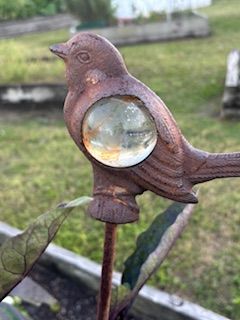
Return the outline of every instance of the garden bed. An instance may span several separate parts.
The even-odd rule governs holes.
[[[141,42],[148,42],[168,40],[191,37],[205,37],[210,35],[210,29],[208,19],[204,16],[197,14],[190,15],[182,15],[169,21],[156,22],[152,23],[140,24],[133,24],[125,26],[119,26],[103,28],[94,29],[88,30],[105,37],[115,45],[122,45],[133,44]],[[78,32],[74,26],[71,30],[71,34]]]
[[[70,251],[52,244],[50,244],[48,248],[40,260],[41,265],[36,267],[32,274],[33,279],[41,284],[55,297],[60,301],[62,307],[59,315],[54,318],[54,314],[44,308],[40,310],[40,315],[49,317],[48,320],[62,320],[63,315],[70,320],[75,320],[82,307],[84,313],[89,308],[89,320],[94,317],[96,309],[96,297],[99,286],[101,273],[101,266],[98,264],[84,257],[82,257]],[[144,286],[140,292],[138,297],[133,305],[132,312],[136,319],[149,320],[201,320],[205,319],[210,320],[230,320],[197,305],[184,300],[179,297],[162,292],[148,286]],[[0,222],[0,243],[10,236],[16,235],[19,230]],[[120,273],[114,272],[113,279],[113,286],[119,285],[121,277]],[[34,315],[37,313],[36,309],[28,307],[29,312]],[[72,314],[72,316],[68,318],[64,312]],[[42,319],[37,316],[33,319],[39,320]],[[78,296],[82,302],[78,303]]]
[[[23,20],[19,20],[4,22],[0,22],[0,38],[10,38],[29,33],[40,32],[46,31],[55,30],[68,27],[72,24],[74,19],[71,15],[67,14],[58,14],[58,15],[47,17],[41,17],[41,16]]]
[[[65,84],[53,84],[43,83],[41,84],[32,84],[0,85],[0,108],[4,109],[8,109],[15,108],[19,110],[40,109],[58,108],[62,108],[66,96],[67,90]]]
[[[60,312],[53,312],[48,306],[44,304],[39,307],[26,303],[22,304],[33,320],[41,320],[45,319],[50,320],[77,320],[81,319],[88,320],[96,320],[97,300],[97,294],[83,283],[77,282],[63,274],[53,267],[49,267],[47,268],[40,264],[37,264],[31,272],[31,278],[38,283],[57,299],[60,305]],[[128,320],[138,320],[136,317],[130,316],[129,315]]]

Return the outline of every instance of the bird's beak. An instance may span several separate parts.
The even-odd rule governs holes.
[[[68,46],[66,44],[62,43],[58,44],[55,44],[51,46],[49,47],[51,48],[49,48],[51,52],[63,59],[66,59],[68,55],[69,51]]]

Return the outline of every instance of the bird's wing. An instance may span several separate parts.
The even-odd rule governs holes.
[[[142,186],[160,195],[177,201],[186,202],[196,202],[196,198],[192,190],[192,184],[187,181],[184,177],[184,157],[182,145],[182,137],[181,132],[171,114],[161,99],[153,92],[135,78],[130,87],[130,94],[135,92],[135,96],[144,102],[155,122],[158,134],[158,138],[156,146],[151,155],[144,161],[131,169],[133,178]]]

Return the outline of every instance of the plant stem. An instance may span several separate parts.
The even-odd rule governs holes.
[[[116,233],[117,229],[117,224],[106,223],[105,227],[105,231],[104,250],[103,256],[102,273],[100,290],[97,315],[97,320],[109,320],[110,306],[111,302],[112,280],[113,267],[114,263],[115,251]]]

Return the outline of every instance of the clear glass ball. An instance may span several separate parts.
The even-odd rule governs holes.
[[[82,130],[83,136],[83,142],[88,152],[98,161],[108,166],[119,168],[134,166],[147,158],[153,150],[157,141],[157,132],[155,124],[147,109],[141,100],[131,96],[112,96],[114,97],[104,98],[98,101],[90,107],[85,116],[83,122]]]

